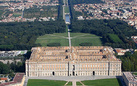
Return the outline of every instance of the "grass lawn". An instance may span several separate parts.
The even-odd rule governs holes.
[[[27,85],[28,86],[64,86],[66,82],[67,81],[63,81],[51,80],[47,80],[33,79],[29,79]]]
[[[69,13],[69,7],[66,6],[64,7],[65,13]]]
[[[68,46],[69,44],[68,43],[68,39],[64,38],[68,36],[67,35],[66,33],[55,33],[53,34],[48,34],[41,36],[38,37],[35,43],[37,44],[38,43],[42,45],[43,46],[47,46],[48,43],[60,43],[62,47],[63,46]]]
[[[79,82],[76,82],[76,85],[81,85],[81,86],[83,85]]]
[[[92,46],[101,46],[102,44],[101,40],[99,39],[102,38],[93,34],[83,33],[72,33],[70,34],[72,38],[71,41],[72,46],[79,46],[79,44],[84,43],[92,43]]]
[[[122,86],[119,80],[115,78],[113,79],[104,79],[96,80],[92,80],[82,81],[83,84],[87,86]]]
[[[22,13],[13,13],[14,18],[15,17],[18,17],[22,15]]]
[[[137,71],[136,73],[132,73],[135,75],[137,75]]]
[[[122,43],[122,40],[115,34],[108,34],[110,40],[115,43]]]
[[[66,86],[72,86],[72,82],[71,81],[69,82],[68,83]]]
[[[84,43],[91,43],[93,47],[94,46],[101,46],[102,44],[100,38],[102,38],[93,34],[83,33],[70,33],[71,39],[71,45],[74,46],[79,46],[79,44]],[[60,33],[48,34],[41,36],[38,37],[35,43],[37,44],[38,43],[42,45],[43,46],[47,46],[47,44],[52,43],[60,43],[62,47],[63,46],[68,46],[69,45],[68,42],[69,44],[67,37],[68,37],[67,34],[68,36],[67,32],[65,33]]]

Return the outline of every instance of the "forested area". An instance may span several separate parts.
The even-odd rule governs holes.
[[[9,62],[6,64],[5,64],[1,62],[0,63],[0,74],[9,74],[11,78],[12,77],[14,76],[14,72],[25,72],[25,62],[17,62],[15,61],[10,64]]]
[[[102,38],[102,44],[105,46],[112,46],[114,48],[118,47],[123,48],[135,48],[135,43],[132,41],[131,36],[135,35],[137,34],[137,30],[135,30],[135,28],[131,26],[130,26],[125,22],[117,19],[115,20],[85,20],[81,21],[77,20],[72,20],[72,24],[70,26],[72,30],[72,32],[76,32],[89,33],[97,35],[97,36],[101,36]]]
[[[0,61],[0,74],[9,74],[10,77],[13,77],[15,72],[25,72],[25,60],[30,58],[31,52],[32,51],[28,51],[25,55],[21,55],[25,58],[22,58],[20,62],[18,62],[17,63],[16,58],[11,59],[14,61],[11,63],[8,61],[7,64],[5,64]]]
[[[31,47],[35,46],[39,46],[41,46],[37,44],[37,45],[35,43],[37,37],[45,34],[60,33],[65,32],[66,29],[64,28],[66,27],[64,21],[55,21],[41,22],[35,21],[37,22],[24,22],[16,23],[18,22],[10,23],[0,23],[0,50],[11,50],[15,49],[19,50],[26,49],[31,49]]]
[[[137,52],[133,52],[135,53],[133,54],[130,52],[126,52],[124,56],[116,56],[122,60],[122,71],[137,71]]]

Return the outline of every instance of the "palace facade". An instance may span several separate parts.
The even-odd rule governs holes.
[[[116,58],[114,55],[113,50],[111,47],[103,46],[89,46],[83,47],[79,46],[81,47],[36,47],[32,48],[32,53],[30,59],[25,61],[27,62],[25,63],[26,67],[26,76],[30,77],[45,76],[90,76],[94,75],[101,76],[117,76],[121,75],[121,60]]]

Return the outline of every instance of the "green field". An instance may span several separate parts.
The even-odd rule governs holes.
[[[64,86],[66,82],[67,81],[63,81],[51,80],[47,80],[33,79],[29,79],[27,85],[28,86]]]
[[[22,15],[22,13],[13,13],[14,18],[15,17],[18,17]]]
[[[69,13],[69,7],[66,6],[64,7],[65,13]]]
[[[109,39],[114,43],[122,43],[122,41],[117,35],[113,34],[108,34]]]
[[[76,82],[76,85],[80,86],[78,85],[82,86],[83,85],[79,82]]]
[[[67,85],[65,86],[72,86],[72,82],[68,82],[69,83],[67,84],[66,84],[67,82],[66,81],[53,80],[49,80],[35,79],[29,79],[27,85],[28,86],[64,86],[65,84]],[[115,78],[113,79],[104,79],[96,80],[92,80],[80,81],[86,86],[122,86],[120,81],[118,81],[120,80]],[[79,86],[81,86],[83,85],[79,82],[77,82],[75,83]]]
[[[84,43],[92,43],[92,46],[101,46],[102,44],[100,38],[102,38],[93,34],[83,33],[72,33],[70,34],[72,38],[71,41],[72,46],[79,46],[79,44]]]
[[[79,46],[79,44],[84,43],[92,43],[92,46],[101,46],[102,44],[100,39],[101,37],[91,34],[83,33],[72,33],[70,34],[71,36],[71,42],[72,46]],[[67,33],[56,33],[52,34],[48,34],[38,37],[35,43],[38,44],[38,43],[42,45],[43,46],[47,46],[47,44],[52,43],[60,43],[62,47],[63,46],[68,46],[69,44],[67,43],[69,43],[67,38],[67,36],[68,38]]]
[[[82,81],[83,84],[87,86],[122,86],[119,80],[115,78],[113,79],[104,79],[96,80],[92,80]]]
[[[42,6],[38,8],[36,7],[34,7],[27,9],[24,10],[24,18],[28,18],[39,17],[57,17],[58,15],[58,7],[56,6]]]
[[[35,43],[37,44],[38,43],[42,45],[43,46],[47,46],[47,44],[52,43],[60,43],[62,47],[63,46],[68,46],[69,44],[68,43],[67,34],[65,33],[55,33],[53,34],[48,34],[38,37]]]
[[[71,81],[69,82],[68,83],[66,86],[72,86],[72,82]]]
[[[137,75],[137,72],[134,72],[136,73],[134,73],[132,74]]]

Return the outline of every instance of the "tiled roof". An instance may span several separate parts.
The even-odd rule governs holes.
[[[14,77],[13,81],[0,84],[0,86],[4,86],[12,84],[21,83],[22,80],[24,75],[26,74],[23,73],[16,73],[15,77]]]
[[[33,62],[48,61],[67,61],[71,60],[82,61],[118,61],[120,60],[116,58],[113,54],[113,49],[111,47],[101,46],[89,46],[83,47],[79,46],[81,47],[36,47],[32,48],[32,53],[30,59],[28,60]],[[69,59],[64,59],[67,57]]]

